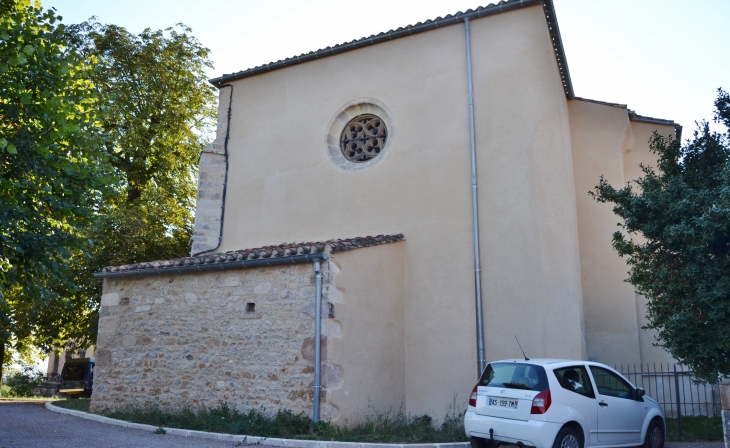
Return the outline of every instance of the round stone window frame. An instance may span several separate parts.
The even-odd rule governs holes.
[[[375,167],[386,159],[394,143],[396,134],[393,117],[391,113],[383,103],[373,98],[361,98],[349,102],[341,107],[334,115],[328,124],[325,142],[329,161],[339,170],[345,172],[360,172]],[[380,118],[386,126],[387,132],[386,142],[379,155],[369,160],[362,162],[354,162],[349,160],[343,155],[340,143],[342,132],[350,121],[359,116],[367,114],[374,115]]]

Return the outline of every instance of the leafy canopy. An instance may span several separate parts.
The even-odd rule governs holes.
[[[104,195],[97,222],[85,229],[87,238],[95,243],[85,258],[76,265],[74,275],[82,289],[77,295],[78,300],[92,303],[97,311],[101,289],[101,281],[93,279],[92,274],[105,266],[185,256],[189,254],[189,244],[192,233],[199,153],[210,138],[216,110],[215,89],[206,82],[205,70],[211,66],[207,50],[191,34],[191,30],[181,24],[163,31],[145,30],[137,36],[118,26],[87,22],[70,26],[67,33],[74,47],[95,63],[93,78],[104,137],[103,150],[119,181]],[[96,311],[90,315],[87,323],[88,337],[95,342],[98,316]]]
[[[66,298],[77,290],[70,278],[69,258],[88,245],[80,231],[91,223],[108,180],[100,144],[96,111],[97,99],[91,76],[94,67],[68,44],[64,26],[52,10],[45,11],[23,0],[0,0],[0,223],[0,374],[2,369],[6,343],[12,339],[16,343],[50,347],[76,330],[77,303]]]
[[[648,328],[657,330],[658,345],[663,346],[675,359],[693,369],[698,380],[714,383],[720,376],[730,376],[730,249],[730,132],[724,134],[711,132],[707,123],[703,122],[692,138],[683,145],[677,140],[655,134],[650,142],[651,150],[659,156],[656,169],[642,166],[644,177],[620,189],[615,189],[603,178],[592,194],[600,202],[614,203],[613,211],[624,220],[618,225],[625,231],[613,234],[613,245],[621,257],[626,257],[630,268],[628,281],[648,299]],[[730,130],[730,96],[720,89],[716,101],[715,120]]]

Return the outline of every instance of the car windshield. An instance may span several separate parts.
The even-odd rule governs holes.
[[[478,385],[483,386],[530,390],[535,391],[542,391],[548,388],[548,383],[547,376],[543,367],[536,365],[524,363],[510,362],[502,363],[490,363],[485,370],[481,377]]]

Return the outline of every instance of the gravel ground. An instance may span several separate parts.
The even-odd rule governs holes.
[[[236,443],[183,437],[166,434],[160,435],[145,431],[109,425],[47,410],[44,406],[44,402],[37,402],[0,401],[0,448],[36,448],[40,447],[57,448],[75,447],[94,448],[116,448],[139,447],[162,448],[182,448],[191,447],[204,448],[233,447]]]
[[[109,425],[47,410],[42,401],[0,401],[0,448],[35,448],[39,447],[56,448],[76,447],[93,448],[119,448],[136,447],[163,448],[184,448],[188,447],[207,448],[229,447],[236,446],[236,443],[183,437],[166,434],[159,435],[146,431]],[[667,442],[664,448],[725,448],[724,442]],[[257,448],[270,448],[265,445],[258,445]]]

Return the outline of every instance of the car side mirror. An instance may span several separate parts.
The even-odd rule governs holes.
[[[637,398],[640,398],[644,396],[645,394],[645,390],[642,388],[636,388],[636,394]]]

